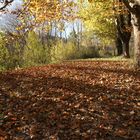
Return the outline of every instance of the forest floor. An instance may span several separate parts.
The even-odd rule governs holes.
[[[140,140],[140,71],[133,70],[129,65],[129,62],[125,61],[71,61],[69,62],[64,62],[60,64],[55,64],[44,66],[9,71],[0,73],[0,140],[96,140]]]

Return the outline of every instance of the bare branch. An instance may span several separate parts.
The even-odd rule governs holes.
[[[5,9],[3,8],[5,8],[15,0],[2,0],[4,1],[1,0],[0,2],[4,4],[2,5],[4,6],[0,7],[0,11],[3,10]]]

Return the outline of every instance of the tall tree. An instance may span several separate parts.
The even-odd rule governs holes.
[[[98,4],[94,3],[90,4],[85,2],[86,3],[81,4],[79,12],[79,16],[82,20],[83,18],[84,27],[87,31],[91,31],[99,38],[101,42],[111,42],[109,43],[113,42],[116,36],[116,32],[115,21],[114,12],[112,8],[112,3],[110,1],[105,1],[104,3],[100,3]]]
[[[85,8],[82,10],[79,11],[83,14],[81,14],[81,17],[84,18],[84,22],[86,27],[94,32],[99,38],[105,42],[107,41],[114,42],[114,40],[115,40],[117,51],[117,55],[123,55],[128,58],[130,57],[129,52],[129,42],[131,35],[131,31],[129,30],[131,26],[131,18],[130,14],[126,8],[124,4],[123,6],[121,0],[120,0],[117,2],[110,0],[103,2],[102,1],[99,3],[95,3],[95,2],[89,5],[87,4],[86,8]]]
[[[62,1],[58,0],[29,0],[31,1],[23,0],[25,1],[22,9],[19,14],[19,16],[22,20],[22,17],[24,17],[28,15],[30,22],[32,21],[32,27],[37,27],[41,24],[46,21],[48,22],[64,20],[72,20],[73,18],[73,9],[75,5],[71,0],[66,0]],[[24,22],[23,23],[24,25]]]
[[[131,19],[134,32],[134,54],[135,66],[140,68],[140,0],[122,0],[122,4],[124,4],[127,8],[129,11],[131,15]],[[100,3],[101,2],[105,2],[101,0],[87,0],[90,2],[96,2]]]

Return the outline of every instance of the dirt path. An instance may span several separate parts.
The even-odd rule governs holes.
[[[91,61],[77,61],[75,62],[67,62],[60,64],[37,67],[14,71],[5,72],[0,74],[0,140],[73,140],[95,140],[93,139],[102,140],[140,140],[140,72],[131,69],[126,61],[124,62]]]

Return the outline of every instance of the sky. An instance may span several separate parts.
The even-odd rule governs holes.
[[[7,14],[0,13],[0,29],[3,30],[6,28],[7,28],[7,24],[11,21],[13,21],[15,17],[14,15],[11,15],[7,13]],[[7,8],[9,11],[17,9],[21,7],[22,3],[22,1],[20,0],[14,0],[14,2],[9,6]]]

